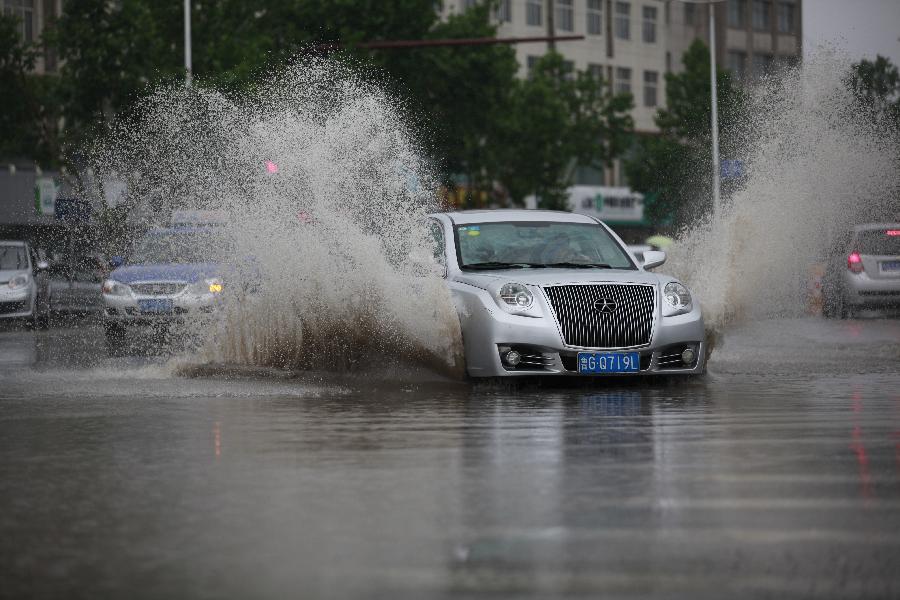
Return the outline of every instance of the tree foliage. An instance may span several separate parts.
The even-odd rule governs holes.
[[[529,79],[518,79],[519,69],[512,46],[498,45],[367,50],[354,46],[363,41],[495,37],[496,26],[489,17],[495,3],[486,1],[442,20],[431,0],[275,0],[251,4],[242,0],[194,0],[191,7],[194,84],[238,92],[251,86],[299,54],[322,51],[323,43],[343,47],[334,57],[354,62],[401,100],[426,149],[433,154],[448,186],[461,175],[470,189],[493,190],[499,181],[512,199],[520,203],[527,194],[538,194],[546,206],[560,206],[575,165],[602,166],[627,147],[632,122],[627,113],[632,104],[628,96],[611,96],[604,86],[584,73],[566,73],[561,56],[552,53],[542,60]],[[156,84],[184,79],[183,3],[148,0],[67,0],[56,23],[44,33],[43,43],[59,52],[60,73],[28,80],[34,53],[17,42],[13,25],[0,26],[0,57],[4,89],[13,90],[10,106],[30,114],[8,112],[4,116],[4,140],[17,140],[8,151],[29,155],[52,166],[55,158],[73,162],[76,171],[84,165],[78,153],[109,123],[126,115]],[[36,152],[38,123],[59,122],[65,127],[42,154]],[[56,118],[47,118],[41,107],[59,107]]]
[[[498,146],[502,151],[498,171],[514,202],[521,203],[526,195],[535,194],[544,208],[566,209],[566,188],[572,184],[572,175],[578,166],[601,168],[625,150],[631,142],[633,121],[628,112],[634,105],[630,94],[611,95],[604,83],[583,71],[571,72],[560,53],[548,53],[537,62],[528,78],[517,80],[511,88],[510,108],[503,121]]]
[[[626,174],[633,188],[645,194],[645,217],[657,226],[671,225],[696,218],[710,209],[711,197],[711,108],[710,57],[708,47],[699,39],[694,41],[683,57],[684,71],[666,74],[666,107],[659,110],[655,119],[660,131],[658,136],[643,136],[638,139],[634,152],[625,163]],[[727,71],[717,70],[717,87],[719,108],[718,121],[720,131],[727,132],[735,121],[743,101],[743,93]],[[723,145],[723,156],[727,156],[727,145]]]
[[[883,125],[893,127],[900,132],[900,73],[895,65],[888,58],[878,55],[874,61],[863,60],[853,65],[849,82],[858,99],[871,113],[876,120]]]
[[[19,38],[17,21],[14,17],[0,13],[0,103],[0,159],[12,159],[29,156],[46,164],[52,164],[54,156],[58,153],[55,114],[52,109],[55,92],[54,82],[31,74],[37,55],[37,46],[23,44]]]

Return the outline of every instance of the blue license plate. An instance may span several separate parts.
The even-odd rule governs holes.
[[[172,299],[149,299],[147,300],[139,300],[138,304],[140,312],[154,314],[165,314],[172,313],[174,308]]]
[[[881,271],[900,271],[900,261],[888,261],[884,262],[881,262]]]
[[[603,353],[581,352],[578,355],[578,372],[590,374],[593,373],[621,373],[638,372],[640,369],[640,360],[639,353],[635,352],[619,353]]]

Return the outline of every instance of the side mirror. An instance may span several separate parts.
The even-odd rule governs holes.
[[[660,266],[666,262],[667,257],[665,251],[645,251],[643,254],[643,269],[648,270]]]
[[[123,256],[112,256],[109,262],[110,266],[114,269],[122,266],[125,262]]]
[[[45,260],[41,260],[37,262],[36,267],[38,271],[45,271],[49,269],[49,263]]]
[[[438,262],[435,258],[430,255],[415,253],[409,255],[409,262],[412,268],[413,274],[420,277],[432,275],[438,275],[442,277],[446,277],[446,266]]]

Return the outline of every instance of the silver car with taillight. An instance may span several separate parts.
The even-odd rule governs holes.
[[[830,317],[849,318],[862,309],[881,309],[900,308],[900,223],[874,223],[855,226],[844,238],[838,241],[829,259],[823,283],[824,315]]]
[[[664,252],[646,251],[643,264],[637,264],[620,238],[603,223],[589,216],[562,212],[525,210],[479,210],[431,214],[436,260],[441,264],[460,319],[468,374],[477,377],[544,375],[598,376],[619,375],[702,374],[705,363],[704,325],[697,298],[676,278],[648,271],[666,261]]]

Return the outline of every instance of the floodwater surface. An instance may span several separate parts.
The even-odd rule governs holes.
[[[0,597],[261,598],[306,597],[685,597],[897,597],[900,587],[900,321],[872,318],[841,322],[806,319],[762,321],[726,331],[705,378],[686,381],[604,380],[590,385],[462,384],[424,379],[236,377],[234,373],[203,377],[178,376],[178,361],[161,352],[107,358],[100,329],[89,323],[37,333],[8,329],[0,333]]]

